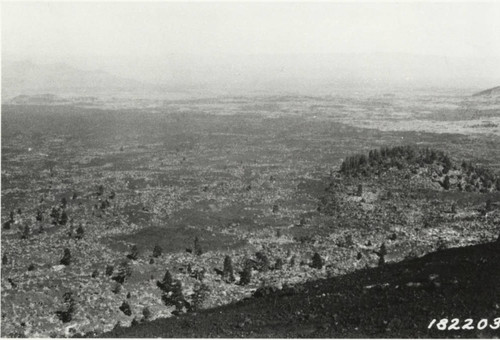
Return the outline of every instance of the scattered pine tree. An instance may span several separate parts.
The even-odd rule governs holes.
[[[152,256],[155,258],[160,257],[162,255],[163,251],[163,249],[158,244],[154,246],[153,252]]]
[[[387,255],[387,251],[385,243],[382,243],[382,244],[378,252],[374,252],[379,256],[379,260],[378,265],[381,266],[385,264],[385,256]]]
[[[311,267],[317,269],[322,269],[324,262],[320,255],[317,252],[313,254]]]
[[[60,260],[60,264],[67,266],[70,265],[71,261],[71,254],[69,249],[65,247],[64,252],[62,259]]]
[[[283,260],[280,258],[278,258],[275,263],[274,269],[277,270],[282,270],[283,268]]]
[[[130,316],[131,316],[132,312],[129,303],[127,301],[123,301],[122,305],[119,307],[120,311],[122,311],[125,315]]]
[[[137,260],[139,255],[138,247],[135,245],[134,244],[131,248],[131,252],[127,255],[127,258],[131,260]]]
[[[114,266],[112,265],[107,265],[105,270],[105,274],[108,276],[111,276],[112,275],[114,270]]]
[[[256,255],[257,262],[256,265],[257,268],[256,269],[262,272],[265,272],[269,270],[270,269],[270,265],[268,257],[262,252],[257,252]]]
[[[199,256],[203,254],[203,251],[198,236],[196,236],[194,242],[194,251],[195,255]]]
[[[123,260],[120,264],[118,268],[118,271],[116,275],[112,277],[112,279],[121,284],[123,284],[127,278],[131,276],[132,272],[132,269],[128,260]]]
[[[151,312],[149,308],[149,306],[148,308],[147,306],[143,308],[142,312],[143,316],[143,320],[149,320],[151,316]]]
[[[201,283],[196,287],[192,296],[192,301],[191,305],[193,310],[196,311],[203,309],[203,305],[210,292],[209,288],[205,283]]]
[[[21,235],[21,239],[27,239],[29,238],[31,233],[30,228],[28,225],[25,225],[22,231]]]
[[[65,225],[68,221],[68,217],[66,211],[62,210],[64,211],[62,212],[59,220],[59,224],[61,225]]]
[[[53,207],[51,211],[50,217],[52,217],[52,224],[57,225],[59,223],[60,219],[60,212],[58,208],[57,207]]]
[[[443,185],[442,185],[445,190],[450,190],[451,185],[450,183],[450,179],[448,175],[446,175],[444,180]]]
[[[488,212],[492,210],[492,202],[490,198],[489,197],[486,201],[485,206],[485,211]]]
[[[119,294],[120,293],[122,289],[122,285],[118,282],[116,282],[113,287],[111,291],[115,294]]]
[[[4,230],[10,230],[11,228],[11,223],[13,223],[9,220],[7,220],[3,225]]]
[[[457,212],[457,205],[454,201],[451,206],[451,213],[456,214]]]
[[[83,238],[84,234],[84,229],[82,225],[83,224],[80,224],[76,231],[76,235],[75,238],[78,239],[78,240]]]
[[[173,283],[173,280],[171,274],[167,269],[166,272],[164,276],[162,281],[157,281],[157,285],[162,291],[167,292],[171,291]]]
[[[36,221],[41,222],[43,221],[43,212],[39,209],[37,209],[36,217]]]
[[[223,280],[228,283],[231,283],[235,281],[235,279],[233,269],[232,260],[230,256],[228,255],[227,255],[224,260],[223,273]]]
[[[76,303],[71,292],[68,292],[63,295],[65,309],[61,311],[56,311],[56,314],[60,320],[64,323],[68,323],[68,322],[72,321],[74,312],[75,312],[76,307]]]
[[[363,185],[361,184],[359,184],[357,190],[357,196],[361,197],[363,194]]]
[[[240,279],[239,284],[242,285],[247,285],[251,282],[252,276],[252,266],[251,262],[247,259],[245,262],[244,268],[240,276]]]

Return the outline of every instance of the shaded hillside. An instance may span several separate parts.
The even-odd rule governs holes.
[[[371,269],[364,269],[344,276],[312,282],[289,289],[277,290],[266,295],[223,307],[178,317],[139,324],[130,328],[117,328],[102,337],[286,337],[420,337],[491,337],[499,335],[499,329],[495,330],[494,319],[499,317],[500,303],[500,273],[499,269],[500,249],[497,242],[435,252],[420,258]],[[461,328],[466,318],[472,318],[474,330],[438,330],[435,326],[428,330],[431,319],[458,318]],[[479,319],[488,319],[488,326],[483,330],[476,330]]]
[[[500,96],[500,86],[497,86],[474,94],[473,96]]]

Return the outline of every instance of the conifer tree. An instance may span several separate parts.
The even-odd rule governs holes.
[[[68,323],[68,322],[72,321],[74,312],[75,312],[76,308],[76,303],[73,297],[73,296],[72,292],[66,292],[63,296],[64,303],[65,307],[65,309],[61,311],[56,311],[56,314],[60,320],[64,323]]]
[[[22,231],[21,235],[21,239],[28,239],[30,237],[31,231],[29,226],[27,225],[25,225]]]
[[[319,253],[315,252],[312,258],[312,262],[311,267],[317,269],[321,269],[323,266],[323,260],[319,254]]]
[[[131,316],[132,312],[129,303],[127,301],[123,301],[122,305],[119,308],[125,315],[130,316]]]
[[[172,291],[173,279],[170,272],[167,269],[166,272],[162,280],[163,281],[157,281],[157,285],[162,291],[167,292]]]
[[[131,251],[130,254],[127,255],[127,258],[133,260],[137,260],[139,255],[139,253],[138,249],[136,245],[134,245],[131,247]]]
[[[382,243],[382,244],[378,252],[375,253],[379,256],[379,263],[378,261],[379,266],[381,266],[385,264],[385,255],[387,255],[387,250],[385,244],[386,243]]]
[[[234,282],[235,280],[233,269],[232,260],[230,256],[228,255],[227,255],[224,260],[223,273],[223,279],[228,283]]]
[[[10,230],[11,228],[11,223],[13,223],[9,220],[8,220],[3,224],[3,228],[6,230]]]
[[[485,211],[488,212],[492,210],[492,202],[490,198],[489,197],[486,201],[485,206]]]
[[[275,263],[274,269],[276,270],[280,270],[283,269],[283,260],[280,258],[278,258]]]
[[[58,208],[57,207],[53,207],[51,211],[50,217],[53,219],[52,224],[57,225],[59,223],[60,217],[60,212]]]
[[[160,245],[155,245],[153,251],[153,255],[151,255],[155,258],[160,257],[162,254],[163,250]]]
[[[363,194],[363,188],[362,184],[359,184],[357,190],[357,196],[360,196],[360,198]]]
[[[126,279],[130,277],[132,273],[132,269],[128,260],[125,260],[120,263],[117,274],[113,277],[111,278],[122,285],[124,283]]]
[[[259,252],[256,253],[257,265],[259,271],[264,272],[268,271],[270,267],[269,259],[268,258],[264,253],[259,251]]]
[[[194,251],[195,255],[199,256],[203,254],[203,251],[198,236],[196,236],[194,242]]]
[[[37,209],[36,217],[36,221],[41,222],[43,221],[43,212],[39,209]]]
[[[64,252],[62,259],[60,260],[60,264],[67,266],[70,265],[71,261],[71,254],[69,249],[65,247]]]
[[[149,320],[151,316],[151,312],[149,308],[149,307],[145,306],[147,307],[144,307],[142,312],[143,316],[143,320]]]
[[[111,276],[112,275],[114,270],[114,266],[112,265],[107,265],[105,270],[105,274],[108,276]]]
[[[68,217],[66,211],[63,210],[63,211],[60,217],[59,222],[60,225],[65,225],[68,221]]]
[[[82,225],[80,224],[76,231],[76,235],[75,238],[78,239],[82,239],[84,235],[84,230]]]
[[[250,262],[251,261],[246,260],[245,263],[243,271],[240,276],[240,280],[239,284],[242,285],[247,285],[251,282],[252,276],[252,266]]]
[[[196,311],[202,309],[204,301],[205,301],[210,291],[209,287],[204,283],[200,283],[196,288],[193,295],[192,296],[192,307],[194,311]]]
[[[450,181],[450,179],[448,175],[446,175],[443,183],[443,187],[445,190],[449,190],[451,186]]]

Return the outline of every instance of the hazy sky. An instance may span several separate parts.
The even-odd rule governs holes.
[[[449,57],[500,58],[500,2],[436,3],[421,2],[389,3],[305,3],[266,2],[252,3],[223,2],[219,3],[186,3],[170,2],[128,3],[112,2],[60,3],[56,2],[14,3],[2,2],[2,54],[3,58],[28,59],[37,62],[76,62],[87,66],[104,67],[129,75],[140,74],[154,78],[154,69],[146,64],[174,58],[183,59],[182,55],[190,55],[185,59],[212,59],[222,55],[243,55],[375,53],[400,53]],[[130,65],[139,65],[135,73],[130,70]]]
[[[55,57],[78,54],[99,54],[105,56],[124,55],[140,57],[144,55],[160,56],[171,53],[209,54],[220,53],[295,53],[394,52],[459,56],[500,56],[500,3],[387,3],[236,3],[97,3],[70,3],[43,2],[39,3],[2,3],[2,44],[5,52],[38,57]]]

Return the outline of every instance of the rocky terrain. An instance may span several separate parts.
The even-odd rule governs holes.
[[[331,282],[343,279],[339,292],[357,279],[366,286],[379,283],[363,278],[366,273],[385,273],[392,263],[414,258],[416,268],[421,256],[433,252],[491,242],[498,238],[499,209],[498,174],[498,138],[494,136],[385,131],[355,127],[339,122],[340,118],[303,116],[311,98],[296,106],[296,98],[262,99],[250,105],[248,99],[228,98],[221,101],[169,102],[160,108],[111,110],[75,106],[70,103],[51,105],[3,105],[2,110],[2,337],[33,337],[98,335],[128,326],[132,333],[154,320],[160,325],[166,320],[194,320],[195,315],[210,315],[226,305],[251,298],[290,291],[295,304],[312,294],[301,295],[302,288],[319,281],[325,295]],[[202,336],[228,335],[224,330],[198,334]],[[413,269],[407,276],[408,282],[415,282]],[[261,330],[262,337],[277,334]],[[421,336],[408,330],[407,336]],[[350,336],[346,330],[335,334]],[[381,286],[390,281],[380,278]]]
[[[206,337],[236,338],[240,337],[263,338],[396,338],[497,338],[499,333],[499,321],[500,299],[498,283],[500,278],[498,268],[499,242],[437,251],[420,258],[374,268],[362,269],[350,274],[270,291],[266,294],[227,306],[172,318],[141,323],[129,328],[118,328],[101,336],[106,337],[184,337],[189,338]],[[446,327],[429,326],[433,319],[447,319]],[[468,319],[471,324],[467,330],[465,326]],[[456,328],[450,326],[457,321]]]
[[[462,202],[458,208],[456,200],[450,199],[448,209],[438,201],[425,202],[422,190],[453,194],[463,191],[464,186],[443,184],[445,175],[480,184],[469,187],[468,192],[497,193],[499,188],[489,182],[498,183],[498,178],[489,172],[466,163],[457,166],[446,154],[433,150],[408,147],[396,147],[370,151],[369,155],[355,155],[345,160],[322,201],[321,211],[335,218],[329,221],[337,226],[350,222],[344,239],[333,242],[320,253],[327,254],[326,268],[327,278],[294,285],[288,283],[259,288],[251,298],[231,305],[165,320],[141,323],[129,328],[118,328],[104,335],[111,337],[304,337],[324,338],[337,337],[498,337],[500,325],[500,293],[498,263],[500,252],[500,237],[491,236],[472,242],[471,235],[487,235],[491,232],[500,232],[500,214],[498,210],[498,194],[493,204],[488,197],[484,206]],[[448,325],[443,329],[429,326],[432,319],[459,320],[460,326],[454,329]],[[333,270],[350,261],[351,267],[365,267],[354,272]],[[462,325],[467,318],[474,324],[468,329]],[[490,323],[486,327],[476,324],[482,319]],[[373,260],[374,253],[379,258],[376,266]],[[478,242],[483,244],[472,246],[463,245]],[[285,271],[301,272],[293,267]],[[455,232],[465,237],[454,238]],[[343,247],[352,252],[340,252]],[[358,251],[354,260],[353,249]],[[317,276],[322,270],[316,268]],[[314,261],[308,265],[314,267]]]

